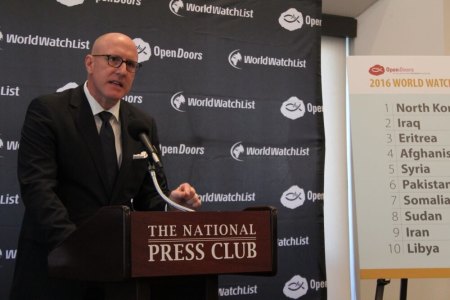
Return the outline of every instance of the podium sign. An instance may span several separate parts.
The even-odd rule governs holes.
[[[131,212],[131,277],[175,276],[182,275],[244,273],[271,273],[274,269],[276,249],[273,244],[274,239],[272,210],[249,210],[238,212],[199,212],[191,213],[169,212],[154,212],[150,214],[146,212]]]
[[[218,274],[228,274],[275,275],[277,267],[277,227],[277,213],[274,207],[257,207],[235,212],[133,212],[123,206],[109,206],[101,209],[48,255],[49,274],[56,277],[104,283],[106,300],[132,299],[137,300],[175,300],[182,299],[189,295],[189,299],[204,300],[218,300]]]

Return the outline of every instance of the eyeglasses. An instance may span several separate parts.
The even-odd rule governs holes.
[[[92,56],[97,57],[101,56],[106,58],[109,66],[116,68],[118,68],[124,63],[125,63],[127,72],[128,71],[134,73],[138,71],[142,65],[143,64],[130,60],[125,60],[119,56],[114,55],[102,54],[92,54]]]

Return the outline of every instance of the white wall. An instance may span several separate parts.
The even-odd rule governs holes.
[[[449,14],[450,0],[379,0],[357,18],[358,26],[357,36],[354,40],[351,47],[351,55],[444,55],[450,53],[449,48],[450,42],[448,25],[450,21],[448,19]],[[408,300],[446,300],[450,298],[450,279],[410,279],[408,286]],[[360,280],[360,300],[371,299],[375,299],[376,280]],[[385,288],[383,300],[399,299],[400,279],[394,279]],[[330,300],[338,299],[331,296]]]
[[[321,58],[324,117],[326,144],[324,189],[324,212],[326,267],[327,271],[328,300],[345,300],[350,299],[350,267],[351,263],[349,257],[349,237],[347,180],[346,137],[346,88],[346,75],[345,71],[346,57],[346,43],[344,39],[340,38],[322,37],[322,49]]]
[[[357,18],[357,36],[354,40],[351,55],[444,55],[444,0],[379,0]]]

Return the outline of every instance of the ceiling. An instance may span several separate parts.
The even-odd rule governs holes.
[[[322,11],[324,14],[328,14],[341,16],[352,17],[354,18],[358,16],[363,12],[375,2],[378,0],[322,0]]]

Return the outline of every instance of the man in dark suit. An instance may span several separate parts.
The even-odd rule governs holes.
[[[19,242],[11,299],[101,299],[102,290],[85,282],[56,279],[48,277],[47,257],[50,251],[63,241],[83,223],[104,205],[122,205],[133,206],[137,210],[167,210],[164,202],[157,192],[151,181],[145,160],[133,160],[133,155],[144,151],[143,144],[132,139],[127,131],[128,124],[137,119],[146,124],[152,144],[159,145],[155,123],[152,118],[121,99],[130,91],[135,74],[140,66],[135,44],[128,36],[118,33],[108,33],[98,38],[93,45],[91,53],[86,56],[87,81],[80,87],[34,99],[29,106],[23,127],[18,158],[18,174],[25,211]],[[200,207],[200,200],[193,187],[186,182],[171,192],[162,173],[159,177],[162,191],[177,203],[192,209]],[[107,162],[101,138],[103,126],[110,127],[114,134],[112,138],[117,161]],[[115,163],[118,170],[110,177],[106,172]],[[109,120],[105,121],[101,117],[103,110],[108,112]]]

